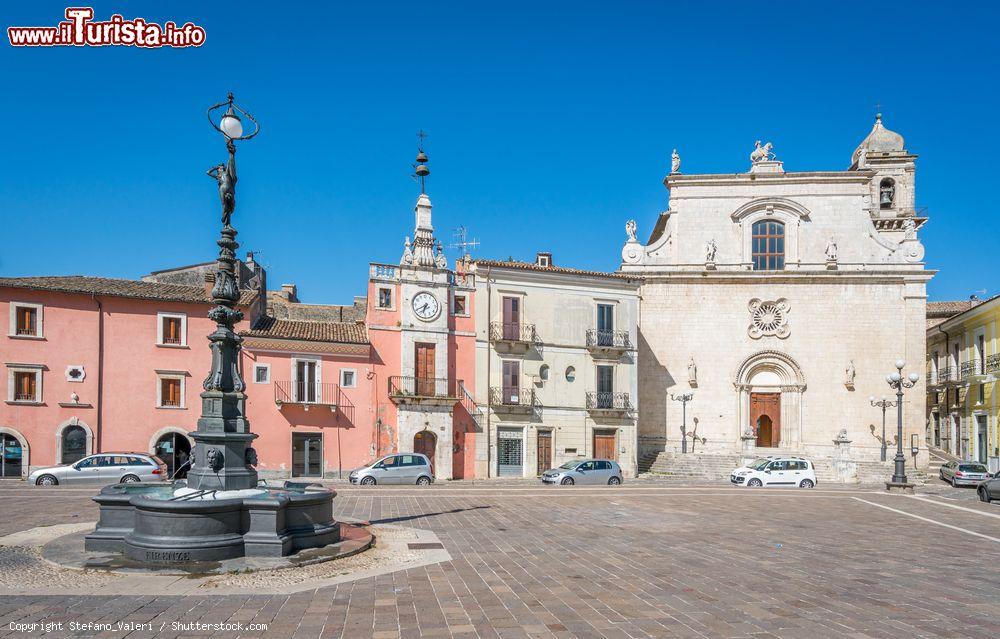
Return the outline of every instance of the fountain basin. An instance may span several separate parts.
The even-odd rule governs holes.
[[[340,541],[340,528],[333,517],[332,502],[336,492],[326,489],[310,489],[291,483],[281,488],[263,487],[249,491],[239,491],[243,496],[214,499],[211,492],[200,495],[182,487],[178,489],[169,484],[117,484],[104,487],[94,499],[100,506],[100,517],[95,531],[85,537],[85,551],[116,552],[140,563],[156,565],[225,560],[240,557],[281,557],[308,548],[317,548]]]

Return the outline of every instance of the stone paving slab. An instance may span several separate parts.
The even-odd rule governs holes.
[[[968,532],[1000,537],[1000,504],[980,504],[964,493],[938,487],[917,496],[947,505],[870,490],[751,491],[717,486],[640,485],[636,482],[615,490],[546,490],[522,486],[378,490],[342,489],[335,502],[336,516],[431,531],[450,559],[293,593],[256,594],[253,588],[239,594],[106,594],[0,596],[0,636],[38,636],[9,628],[9,623],[132,622],[154,626],[125,633],[64,627],[47,636],[216,637],[743,637],[996,637],[1000,631],[1000,572],[993,569],[1000,557],[1000,545]],[[47,517],[59,522],[89,513],[89,493],[32,493],[31,509],[22,491],[1,486],[0,533],[31,528]],[[194,623],[230,625],[199,628]],[[893,508],[902,514],[857,499]]]

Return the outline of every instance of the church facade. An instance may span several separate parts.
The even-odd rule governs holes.
[[[871,132],[854,151],[848,170],[792,172],[775,159],[769,143],[752,151],[748,172],[732,174],[682,174],[678,154],[664,183],[670,193],[670,209],[660,214],[646,243],[638,241],[635,222],[629,221],[620,270],[643,277],[638,337],[639,403],[638,444],[640,455],[687,452],[727,455],[799,454],[854,463],[879,461],[881,446],[881,413],[868,399],[890,394],[885,375],[895,372],[895,361],[906,360],[904,375],[924,368],[926,284],[934,273],[925,268],[918,230],[927,221],[914,206],[915,159],[900,136],[884,127],[879,115]],[[923,376],[906,395],[904,444],[908,458],[925,465]],[[887,441],[895,449],[895,420]]]

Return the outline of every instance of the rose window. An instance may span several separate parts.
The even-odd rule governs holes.
[[[749,308],[751,319],[751,323],[748,329],[749,336],[755,339],[767,336],[787,337],[789,330],[787,319],[789,308],[788,301],[782,298],[774,301],[764,301],[757,299],[750,300]]]

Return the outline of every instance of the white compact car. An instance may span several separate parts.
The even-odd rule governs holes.
[[[777,456],[760,458],[743,467],[734,469],[731,474],[731,483],[738,486],[754,487],[773,486],[812,488],[817,484],[814,467],[810,461],[800,457],[784,457]]]

